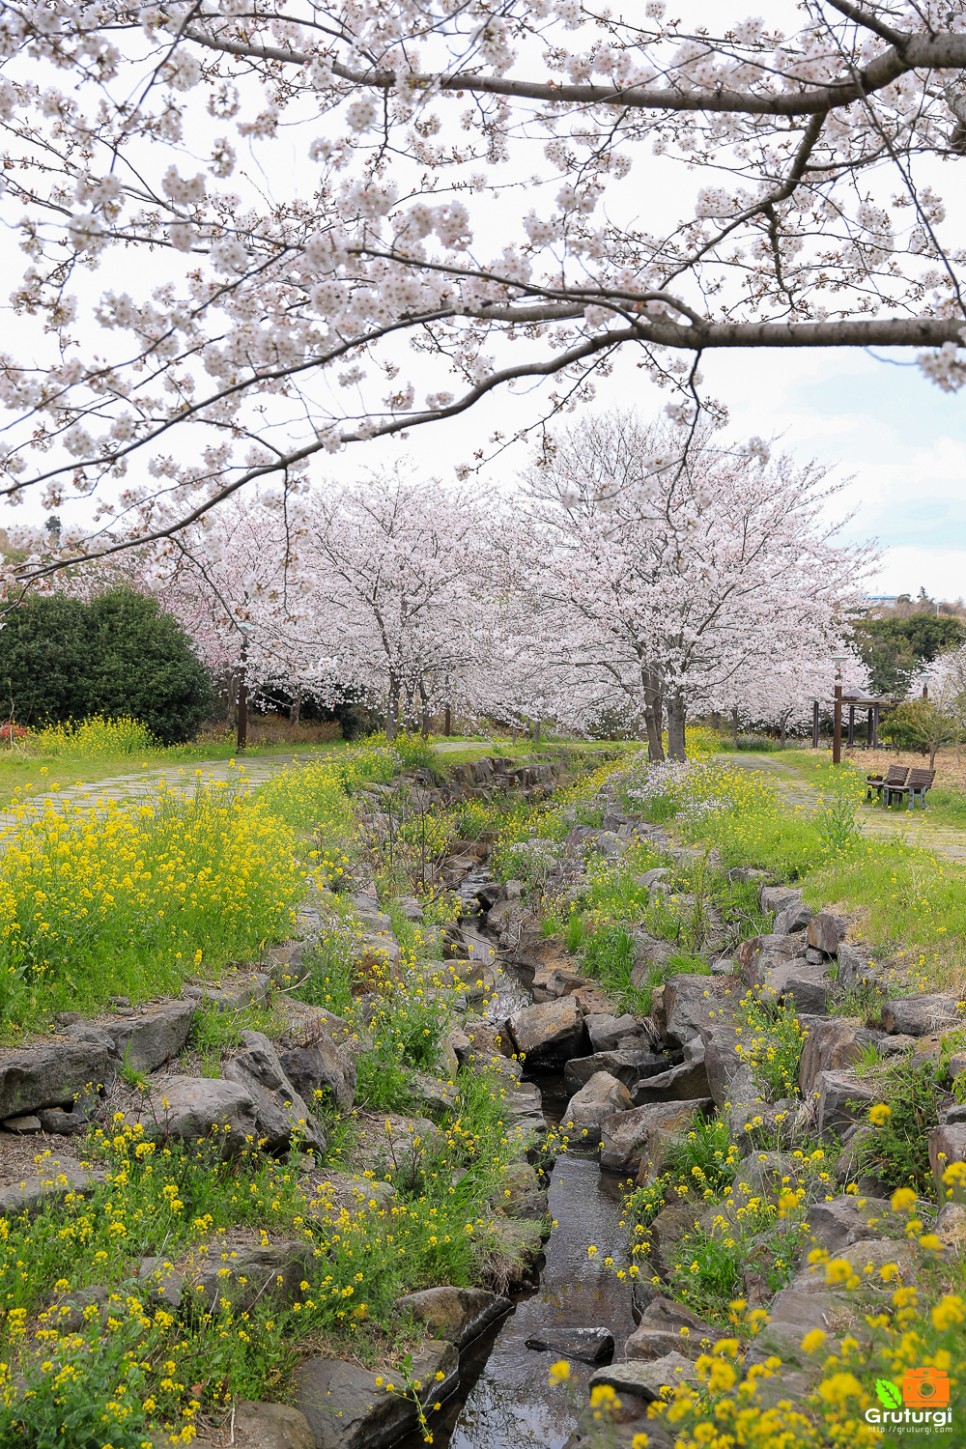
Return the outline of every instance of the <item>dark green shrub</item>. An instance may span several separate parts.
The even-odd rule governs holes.
[[[63,596],[30,596],[6,614],[0,636],[0,687],[6,711],[21,724],[57,723],[94,716],[131,716],[143,722],[163,745],[192,739],[214,704],[210,678],[176,619],[161,611],[155,600],[128,589],[113,589],[87,602]]]

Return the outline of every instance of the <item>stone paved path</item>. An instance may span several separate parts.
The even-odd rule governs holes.
[[[68,803],[93,809],[104,808],[111,800],[120,803],[133,802],[155,791],[163,780],[176,793],[189,794],[202,782],[226,780],[231,776],[254,786],[264,782],[289,765],[307,764],[333,752],[324,750],[256,757],[241,761],[242,768],[232,767],[227,759],[200,762],[126,774],[87,783],[80,782],[54,791],[32,796],[23,803],[40,814],[49,803]],[[0,840],[20,823],[12,810],[0,811]]]
[[[966,831],[953,826],[931,823],[928,809],[909,811],[862,804],[856,817],[863,835],[883,838],[899,836],[916,846],[930,850],[950,860],[966,861]],[[774,777],[774,782],[788,802],[810,810],[818,808],[818,789],[800,775],[794,766],[768,755],[747,753],[726,756],[730,765],[760,771]]]

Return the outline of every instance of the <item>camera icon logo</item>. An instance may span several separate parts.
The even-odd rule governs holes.
[[[940,1409],[948,1406],[950,1399],[950,1384],[948,1372],[931,1367],[924,1367],[907,1371],[903,1376],[901,1384],[903,1404],[908,1408],[927,1409]]]

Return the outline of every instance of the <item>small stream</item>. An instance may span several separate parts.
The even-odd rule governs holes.
[[[626,1243],[620,1226],[620,1190],[618,1180],[601,1173],[593,1157],[572,1151],[557,1159],[550,1179],[550,1212],[556,1224],[546,1245],[538,1287],[515,1294],[513,1312],[462,1354],[460,1389],[431,1421],[434,1449],[561,1449],[576,1427],[593,1368],[571,1359],[571,1392],[550,1385],[548,1367],[563,1355],[558,1351],[537,1351],[526,1348],[526,1340],[536,1334],[545,1336],[553,1329],[606,1328],[613,1334],[618,1356],[634,1327],[631,1311],[631,1288],[603,1263],[606,1256],[622,1259]],[[466,877],[460,892],[468,911],[459,925],[473,957],[493,967],[497,974],[497,993],[486,1014],[501,1021],[533,999],[514,967],[500,960],[476,910],[476,894],[491,878],[482,868]],[[561,1073],[533,1074],[531,1078],[540,1088],[547,1123],[557,1123],[566,1104]],[[417,1449],[422,1437],[413,1434],[401,1449]],[[599,1250],[593,1257],[587,1255],[590,1244]]]

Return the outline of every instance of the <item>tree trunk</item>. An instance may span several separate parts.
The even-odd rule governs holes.
[[[431,719],[431,713],[428,696],[424,685],[421,680],[418,685],[420,700],[420,732],[424,738],[428,737],[430,733]]]
[[[650,762],[661,762],[665,759],[662,736],[663,714],[663,699],[659,681],[653,672],[644,670],[642,674],[645,701],[644,714],[645,729],[648,747],[648,758]]]
[[[400,685],[398,679],[391,677],[389,687],[385,731],[387,739],[391,740],[395,738],[398,732],[400,697]]]
[[[781,716],[780,723],[780,731],[779,740],[782,747],[785,747],[787,734],[788,714]]]
[[[683,694],[679,689],[668,696],[666,704],[668,727],[668,757],[673,760],[682,761],[686,759],[685,729],[686,717],[686,707]]]
[[[534,743],[540,743],[542,721],[538,719],[533,725],[532,738]]]
[[[292,698],[289,709],[289,723],[297,726],[300,720],[300,716],[302,697],[300,691],[296,691]]]
[[[739,728],[740,721],[739,718],[739,711],[737,707],[732,708],[732,734],[734,747],[738,748]]]

